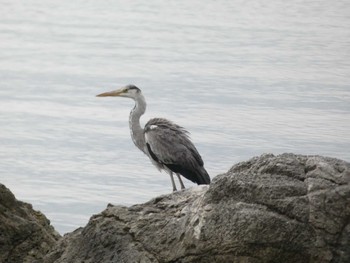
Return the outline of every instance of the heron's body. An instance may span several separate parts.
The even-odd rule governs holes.
[[[161,118],[154,118],[148,121],[143,129],[140,124],[140,118],[144,113],[146,109],[146,103],[140,89],[132,85],[129,85],[124,88],[115,91],[103,93],[97,96],[119,96],[132,98],[135,102],[135,106],[130,113],[129,121],[129,125],[132,139],[135,145],[150,158],[151,162],[160,170],[165,170],[170,174],[174,192],[176,188],[173,177],[173,173],[177,174],[182,188],[185,188],[179,174],[197,184],[210,184],[210,178],[203,165],[203,160],[195,147],[189,138],[188,133],[185,129],[168,120]]]

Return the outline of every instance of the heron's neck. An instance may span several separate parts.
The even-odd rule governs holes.
[[[129,120],[129,125],[132,139],[134,143],[141,151],[145,152],[145,148],[146,144],[145,142],[144,131],[140,124],[140,117],[145,113],[146,107],[146,102],[144,97],[142,94],[135,98],[135,106],[130,113]]]

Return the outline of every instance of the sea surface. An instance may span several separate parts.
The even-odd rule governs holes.
[[[144,202],[159,195],[171,192],[171,183],[168,175],[157,171],[146,157],[131,142],[128,124],[129,112],[133,106],[133,101],[125,98],[96,98],[95,95],[131,83],[142,89],[148,104],[142,123],[153,117],[165,117],[188,129],[211,177],[225,172],[236,163],[264,153],[278,154],[288,152],[310,155],[318,154],[350,161],[350,6],[349,0],[329,1],[324,0],[308,1],[195,0],[177,1],[82,1],[0,0],[0,181],[12,190],[18,199],[32,203],[35,209],[42,211],[61,234],[86,224],[90,216],[103,210],[108,203],[126,205]],[[186,180],[187,187],[196,186]]]

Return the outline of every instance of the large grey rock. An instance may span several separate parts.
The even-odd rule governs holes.
[[[316,156],[305,156],[289,154],[277,155],[263,155],[235,165],[226,173],[215,177],[210,187],[206,186],[195,187],[182,191],[158,197],[144,204],[129,207],[109,205],[103,212],[92,217],[86,226],[64,236],[45,259],[45,263],[95,262],[240,262],[350,262],[350,164],[340,160]]]
[[[39,211],[35,211],[30,204],[16,200],[15,196],[4,185],[0,184],[0,263],[32,263],[42,259],[57,241],[60,237],[50,224],[49,220],[41,213]]]

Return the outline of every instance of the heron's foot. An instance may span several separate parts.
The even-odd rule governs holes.
[[[177,188],[175,186],[173,189],[173,192],[176,192],[177,190]]]
[[[181,190],[182,190],[186,189],[184,185],[181,185]]]

